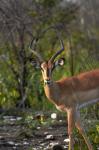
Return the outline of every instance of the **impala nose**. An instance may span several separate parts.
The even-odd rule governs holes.
[[[50,80],[50,78],[48,77],[46,77],[45,80]]]
[[[51,79],[46,79],[47,82],[51,81],[49,80]]]

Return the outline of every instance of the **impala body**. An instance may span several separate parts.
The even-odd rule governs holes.
[[[47,97],[51,102],[55,104],[57,108],[64,111],[69,108],[74,107],[77,109],[81,108],[87,105],[98,102],[99,100],[99,69],[88,72],[84,73],[83,73],[77,76],[65,78],[62,79],[57,81],[53,81],[50,77],[50,80],[49,77],[45,79],[44,78],[45,85],[44,87],[45,93]],[[46,82],[47,80],[51,82],[47,84]]]
[[[93,70],[88,72],[82,73],[79,75],[71,77],[67,77],[59,80],[57,81],[53,81],[52,77],[52,73],[56,66],[61,66],[64,64],[64,60],[63,58],[56,60],[55,60],[58,55],[64,50],[64,46],[62,41],[60,38],[60,41],[62,48],[51,57],[48,61],[44,61],[40,55],[33,49],[31,47],[31,49],[33,53],[39,60],[38,62],[36,61],[32,61],[33,66],[34,66],[41,69],[42,74],[44,82],[44,87],[45,93],[48,99],[55,105],[57,109],[67,112],[68,127],[69,143],[69,150],[73,150],[74,148],[73,143],[74,145],[73,136],[73,128],[76,126],[83,137],[86,143],[89,150],[93,150],[93,148],[87,136],[81,123],[79,109],[86,106],[87,105],[98,102],[99,100],[99,69]],[[34,39],[34,46],[35,44],[36,43]]]

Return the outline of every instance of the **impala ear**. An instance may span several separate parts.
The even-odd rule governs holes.
[[[40,69],[40,62],[38,62],[38,61],[34,59],[35,60],[31,60],[30,62],[34,68],[39,69]]]
[[[61,66],[63,66],[65,62],[65,58],[61,58],[60,60],[59,58],[58,64]]]
[[[59,66],[57,65],[62,66],[63,66],[65,62],[65,59],[63,58],[61,58],[55,62],[55,66]]]

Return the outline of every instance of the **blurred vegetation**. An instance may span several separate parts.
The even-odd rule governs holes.
[[[39,37],[45,29],[51,26],[56,26],[58,30],[61,34],[65,46],[65,50],[61,57],[65,57],[66,60],[63,68],[58,68],[53,74],[54,81],[64,76],[71,76],[87,70],[91,70],[95,68],[99,68],[99,25],[98,8],[99,4],[98,0],[96,0],[91,4],[89,0],[82,3],[82,1],[78,2],[67,1],[61,0],[27,0],[29,1],[19,0],[15,1],[11,0],[1,0],[0,3],[0,108],[6,109],[19,107],[24,108],[42,109],[43,110],[54,109],[54,106],[48,102],[44,94],[42,77],[40,71],[32,67],[29,61],[29,59],[32,55],[29,49],[29,45],[33,37]],[[45,59],[49,59],[60,47],[60,45],[56,34],[54,30],[49,29],[40,39],[37,46],[36,50],[42,54]],[[97,113],[98,107],[95,105],[96,114]],[[86,112],[91,111],[91,108]]]

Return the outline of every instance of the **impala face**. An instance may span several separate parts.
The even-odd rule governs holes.
[[[64,58],[62,58],[54,62],[49,61],[47,62],[48,61],[41,63],[41,70],[43,78],[45,84],[49,84],[53,81],[51,80],[52,76],[52,71],[58,66],[62,66],[64,63]]]
[[[43,62],[41,65],[41,70],[44,82],[45,83],[50,84],[51,80],[52,70],[54,69],[54,65],[50,62]]]

